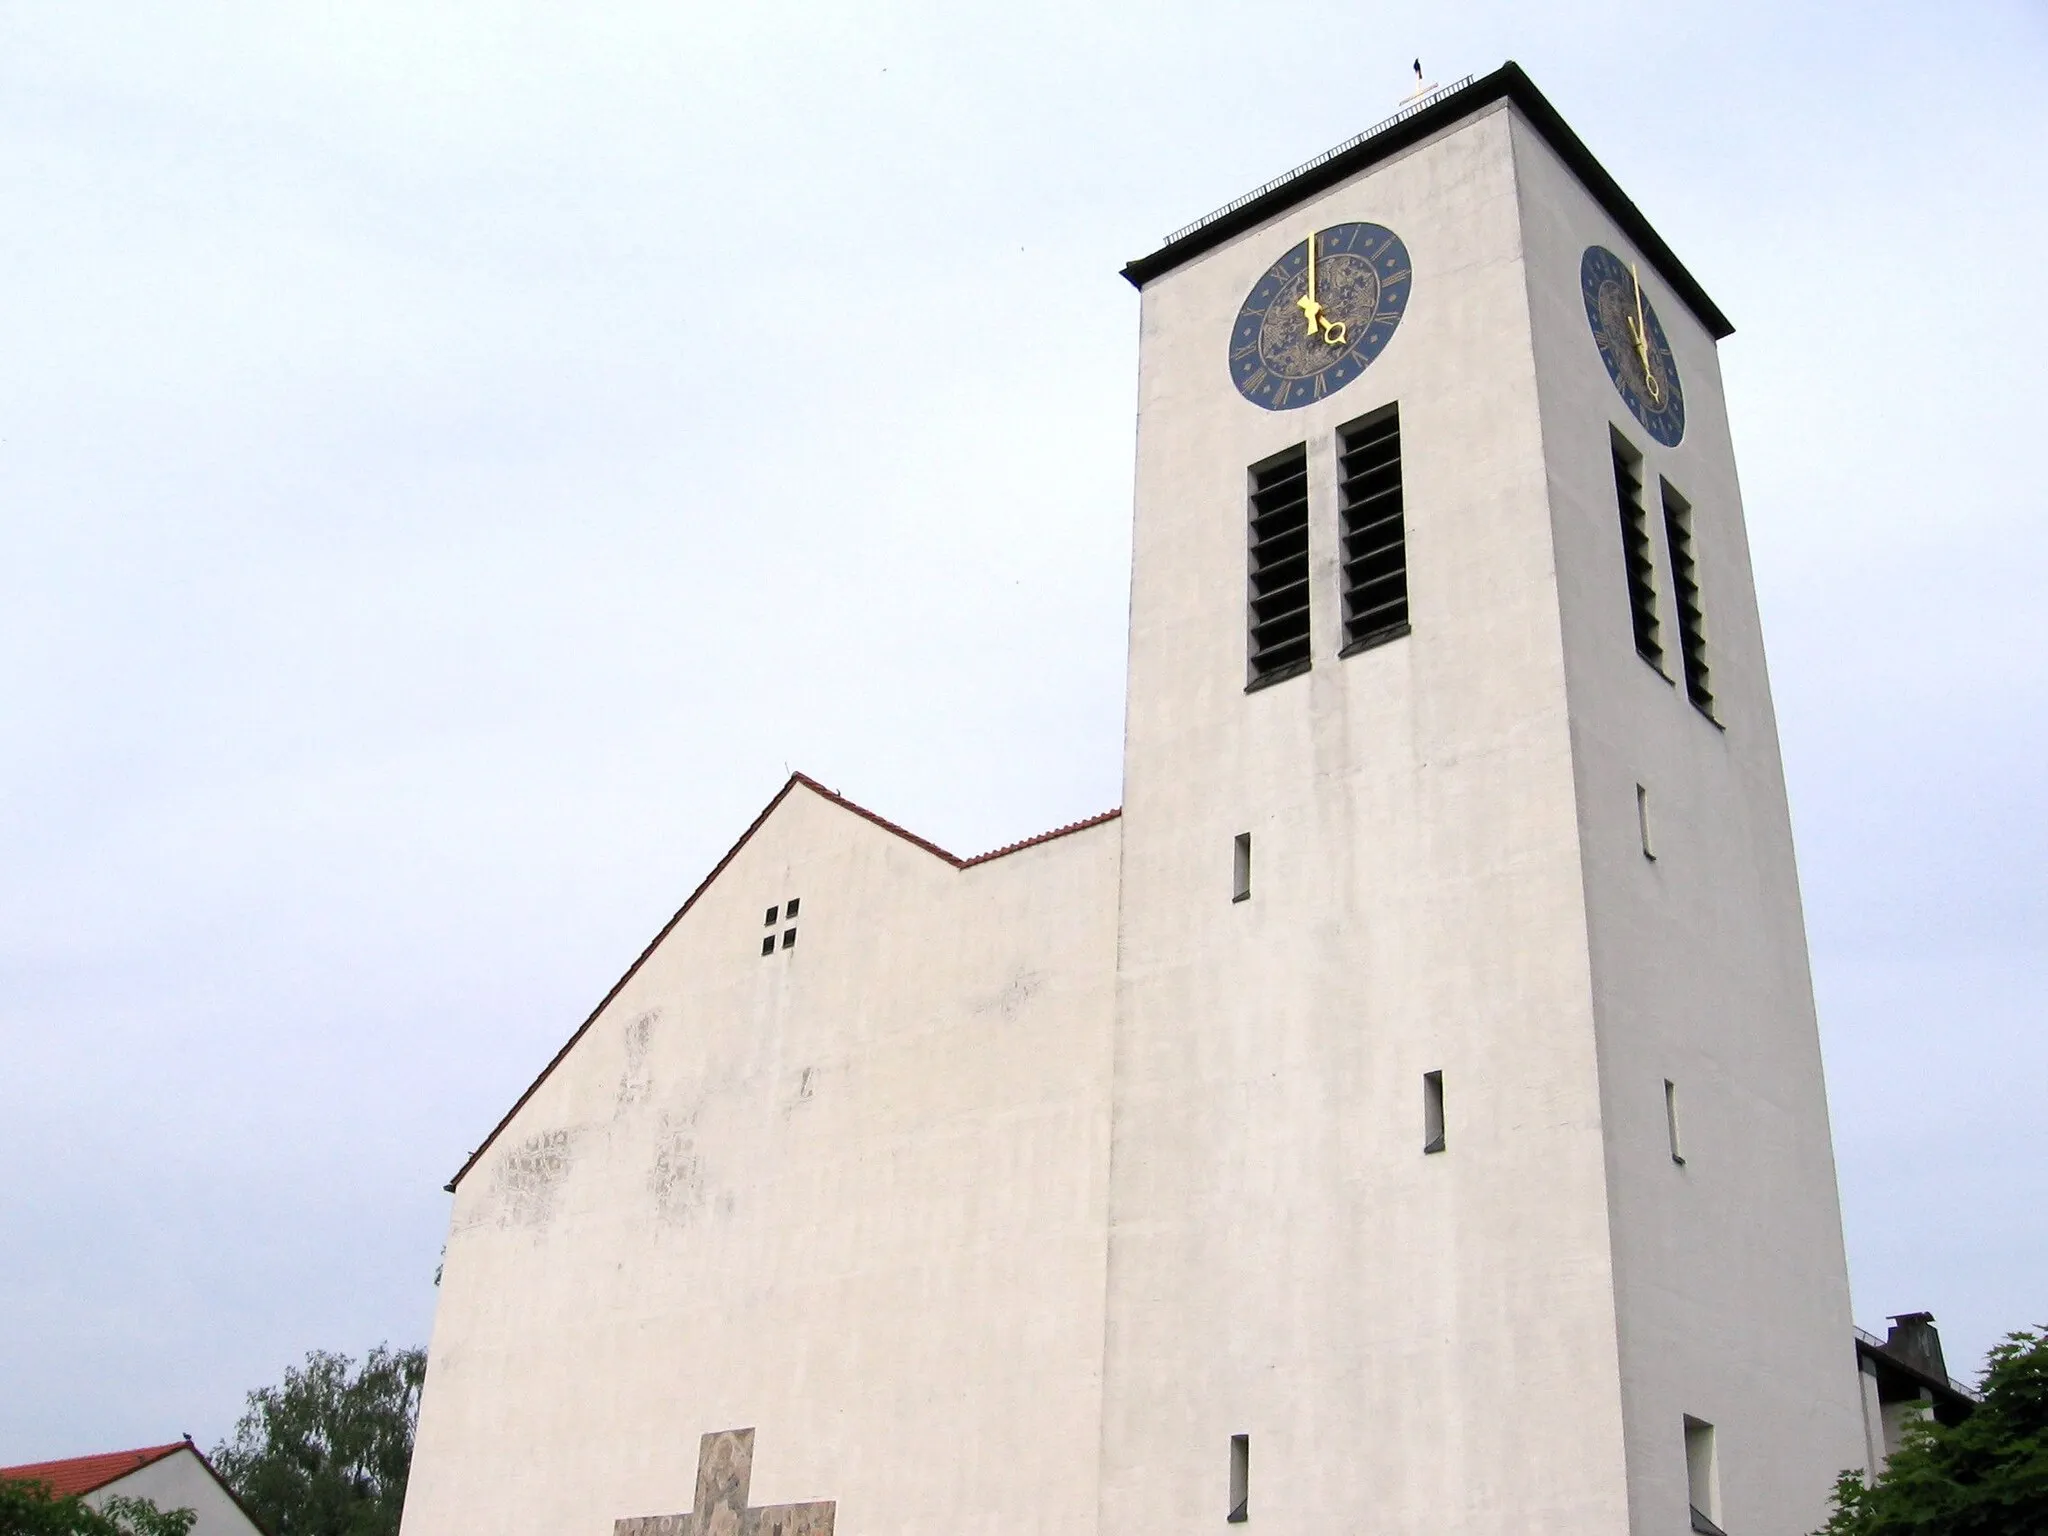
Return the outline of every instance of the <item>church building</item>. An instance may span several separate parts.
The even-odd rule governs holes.
[[[1123,806],[980,857],[957,857],[800,774],[789,780],[459,1172],[402,1536],[1228,1536],[1680,1536],[1799,1536],[1821,1525],[1836,1473],[1871,1462],[1830,1135],[1787,801],[1718,356],[1731,323],[1526,75],[1514,65],[1416,99],[1394,119],[1180,231],[1123,273],[1138,291],[1141,343]]]

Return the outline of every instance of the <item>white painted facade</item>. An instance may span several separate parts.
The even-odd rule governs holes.
[[[83,1503],[100,1510],[114,1497],[147,1499],[162,1511],[191,1510],[196,1518],[188,1536],[265,1536],[195,1450],[188,1446],[162,1456],[86,1494]]]
[[[1819,1525],[1834,1474],[1867,1459],[1827,1118],[1786,802],[1714,340],[1644,256],[1642,272],[1684,375],[1688,431],[1664,450],[1628,416],[1587,333],[1577,274],[1588,243],[1639,254],[1523,110],[1495,94],[1458,120],[1145,283],[1123,816],[966,866],[795,780],[459,1178],[403,1535],[603,1536],[616,1519],[688,1510],[700,1434],[754,1426],[753,1505],[834,1499],[841,1534],[1047,1531],[1172,1536],[1225,1525],[1231,1436],[1249,1436],[1249,1526],[1289,1532],[1650,1533],[1688,1530],[1687,1419],[1712,1425],[1710,1514],[1732,1536],[1795,1536]],[[1322,403],[1272,414],[1239,398],[1223,364],[1231,319],[1260,271],[1313,230],[1355,219],[1396,229],[1417,274],[1401,329],[1363,377]],[[1616,428],[1693,504],[1719,725],[1635,654],[1608,446]],[[1335,431],[1391,401],[1401,408],[1412,634],[1339,659]],[[1306,675],[1245,692],[1246,468],[1301,443],[1309,449],[1314,663]],[[1448,1146],[1423,1153],[1422,1076],[1443,1073]],[[801,899],[795,947],[761,954],[765,908]],[[1231,900],[1233,840],[1252,836],[1251,897]],[[1667,1141],[1666,1081],[1683,1116],[1684,1163]],[[1656,859],[1639,838],[1637,786],[1646,792]]]
[[[757,1426],[753,1502],[834,1499],[841,1530],[981,1531],[1092,1528],[1099,1398],[1118,842],[1113,819],[965,869],[795,780],[458,1185],[405,1517],[405,1533],[611,1533],[614,1519],[689,1510],[702,1432]],[[794,896],[802,904],[795,924],[762,922]]]

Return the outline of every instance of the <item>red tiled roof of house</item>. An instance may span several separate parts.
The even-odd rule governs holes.
[[[89,1493],[177,1451],[189,1448],[189,1442],[181,1440],[164,1445],[0,1468],[0,1480],[41,1482],[49,1486],[56,1495],[65,1496]]]

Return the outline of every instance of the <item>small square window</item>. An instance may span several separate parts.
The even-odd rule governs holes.
[[[1423,1150],[1426,1154],[1441,1153],[1447,1148],[1443,1074],[1440,1070],[1425,1073],[1423,1079],[1423,1100],[1425,1144]]]
[[[792,928],[784,931],[782,935],[781,947],[786,950],[794,946],[797,939],[796,929]]]
[[[761,952],[763,956],[772,955],[775,950],[775,936],[771,933],[763,938]]]
[[[767,908],[764,920],[764,926],[773,927],[778,920],[779,909],[774,906]]]
[[[1714,1425],[1687,1415],[1684,1419],[1684,1438],[1691,1530],[1701,1536],[1722,1536],[1718,1463]]]
[[[787,921],[793,921],[797,918],[799,909],[799,899],[793,897],[786,902],[785,913]]]

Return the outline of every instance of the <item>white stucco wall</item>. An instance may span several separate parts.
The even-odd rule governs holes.
[[[84,1502],[97,1509],[115,1496],[147,1499],[163,1510],[191,1509],[196,1517],[190,1536],[262,1536],[260,1531],[212,1474],[195,1451],[188,1448],[172,1452],[85,1496]]]
[[[1228,1436],[1251,1435],[1251,1525],[1280,1530],[1625,1531],[1627,1517],[1601,1122],[1559,620],[1508,115],[1497,107],[1149,284],[1144,291],[1128,727],[1102,1529],[1176,1532],[1222,1520]],[[1361,379],[1317,406],[1271,414],[1242,401],[1224,371],[1229,324],[1261,271],[1313,230],[1351,219],[1382,223],[1403,237],[1417,275],[1400,331]],[[1401,406],[1413,634],[1339,660],[1335,430],[1392,400]],[[1308,675],[1243,693],[1246,467],[1300,441],[1310,450],[1314,667]],[[1421,1079],[1445,1073],[1450,1148],[1422,1155]],[[1254,896],[1229,902],[1229,844],[1243,830],[1254,834]]]
[[[1751,1536],[1798,1536],[1823,1524],[1834,1474],[1863,1463],[1858,1382],[1836,1182],[1787,799],[1716,343],[1645,258],[1638,269],[1677,358],[1687,423],[1677,447],[1662,447],[1635,421],[1609,379],[1588,328],[1578,283],[1582,252],[1596,242],[1633,261],[1639,255],[1539,135],[1517,122],[1515,140],[1555,537],[1593,966],[1632,1496],[1638,1529],[1684,1528],[1683,1416],[1715,1425],[1724,1528]],[[1610,449],[1610,425],[1643,455],[1668,679],[1635,654]],[[1689,501],[1718,727],[1686,698],[1659,479]],[[1685,1164],[1670,1157],[1663,1091],[1677,1085]],[[1655,860],[1642,856],[1636,785],[1647,789]]]
[[[1497,106],[1149,284],[1144,295],[1106,1392],[1104,1528],[1147,1529],[1216,1517],[1231,1433],[1252,1435],[1253,1519],[1484,1531],[1685,1528],[1684,1415],[1715,1424],[1723,1523],[1788,1536],[1819,1524],[1833,1473],[1862,1460],[1840,1226],[1789,821],[1713,339],[1644,264],[1686,382],[1689,428],[1677,450],[1661,450],[1628,416],[1591,343],[1580,297],[1579,254],[1594,240],[1635,255],[1549,147],[1509,108]],[[1230,317],[1262,269],[1314,229],[1357,218],[1389,225],[1407,242],[1417,279],[1400,332],[1362,379],[1315,407],[1269,414],[1239,400],[1222,366]],[[1723,731],[1636,657],[1607,442],[1612,420],[1692,502]],[[1413,634],[1340,660],[1334,446],[1337,428],[1392,400],[1401,405]],[[1245,470],[1300,441],[1310,450],[1315,666],[1308,676],[1243,695]],[[1452,1145],[1440,1159],[1419,1156],[1419,1079],[1445,1072]],[[1255,897],[1233,908],[1224,881],[1232,835],[1254,834]],[[1662,1084],[1678,1084],[1690,1160],[1670,1159]],[[1660,859],[1641,856],[1636,783],[1649,787]],[[1660,527],[1658,573],[1673,675],[1677,623]]]
[[[609,1536],[615,1518],[689,1510],[701,1433],[756,1426],[752,1503],[835,1499],[840,1531],[1076,1531],[1093,1526],[1118,823],[1113,821],[963,870],[799,785],[780,803],[458,1187],[403,1532],[408,1536]],[[797,947],[762,958],[763,909],[800,897]]]

